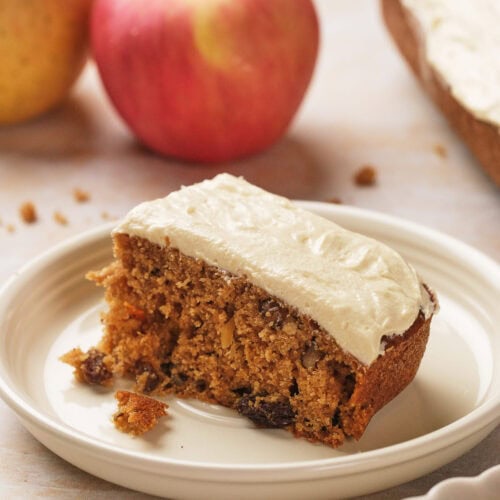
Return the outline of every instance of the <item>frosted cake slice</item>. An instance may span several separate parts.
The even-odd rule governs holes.
[[[107,267],[88,276],[104,288],[109,310],[104,314],[105,333],[99,345],[91,351],[105,369],[103,383],[109,385],[109,374],[134,378],[136,391],[151,395],[172,394],[227,406],[252,420],[257,426],[283,428],[297,435],[335,447],[341,445],[347,437],[360,438],[373,415],[412,381],[423,356],[437,299],[399,254],[377,241],[346,230],[281,198],[226,173],[209,180],[184,188],[161,199],[143,203],[132,210],[113,232],[115,261]],[[79,379],[85,381],[85,368],[77,366]]]

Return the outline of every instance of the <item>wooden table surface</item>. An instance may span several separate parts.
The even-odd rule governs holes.
[[[500,256],[500,193],[427,99],[396,52],[382,26],[374,0],[316,0],[322,31],[322,44],[316,72],[305,101],[286,137],[268,151],[243,161],[211,166],[185,164],[156,156],[135,142],[108,102],[93,66],[90,62],[70,98],[58,110],[29,123],[0,130],[0,283],[27,261],[64,239],[124,214],[140,201],[164,195],[172,190],[227,170],[267,189],[297,199],[326,200],[337,196],[343,203],[383,212],[414,221],[454,236],[498,260]],[[73,467],[44,448],[21,425],[12,411],[0,400],[0,498],[48,497],[63,498],[147,498],[141,495],[93,477]],[[422,478],[367,498],[397,498],[426,493],[431,486],[446,478],[461,475],[475,475],[499,462],[500,432],[499,427],[478,446],[454,462]],[[365,163],[377,167],[378,181],[374,187],[358,187],[353,181],[353,173]],[[39,221],[30,225],[21,222],[18,211],[24,201],[35,203]],[[74,197],[76,187],[89,193],[89,201],[80,204]],[[57,210],[69,221],[64,226],[53,219]]]

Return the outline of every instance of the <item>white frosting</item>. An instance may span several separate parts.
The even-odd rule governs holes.
[[[500,127],[500,0],[402,0],[404,5],[415,17],[422,28],[425,43],[426,59],[449,87],[452,94],[458,102],[477,118]]]
[[[421,309],[428,316],[432,311],[432,304],[415,271],[392,249],[370,238],[348,231],[321,217],[299,208],[287,199],[270,193],[228,174],[221,174],[212,179],[176,191],[164,198],[140,204],[132,210],[114,232],[138,236],[162,246],[166,246],[166,239],[183,253],[200,259],[238,275],[244,275],[253,283],[307,314],[332,335],[340,346],[365,364],[372,363],[382,351],[381,340],[383,336],[403,333],[412,325]]]

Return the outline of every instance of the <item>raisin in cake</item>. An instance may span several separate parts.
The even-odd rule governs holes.
[[[192,398],[233,408],[259,426],[284,428],[310,440],[338,447],[346,437],[360,438],[373,415],[413,380],[426,346],[435,299],[411,267],[396,252],[375,240],[347,231],[325,219],[295,206],[291,201],[269,193],[233,176],[222,174],[213,179],[183,188],[162,199],[140,204],[113,231],[115,261],[101,271],[89,274],[92,280],[105,287],[109,310],[104,314],[105,333],[95,352],[101,353],[100,363],[117,376],[133,377],[138,392],[155,395],[173,394],[182,398]]]

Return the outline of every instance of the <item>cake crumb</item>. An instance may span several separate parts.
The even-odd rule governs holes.
[[[104,220],[116,220],[117,218],[116,216],[112,215],[111,215],[106,211],[102,211],[101,214],[101,218]]]
[[[152,398],[127,391],[121,390],[116,392],[115,397],[118,402],[118,410],[113,416],[113,421],[116,428],[121,431],[136,436],[142,435],[155,427],[161,417],[166,416],[168,405]]]
[[[36,209],[34,203],[27,201],[29,202],[25,202],[20,206],[19,211],[21,218],[25,223],[30,224],[35,223],[38,218]]]
[[[441,158],[446,159],[448,155],[447,149],[441,144],[438,143],[433,146],[433,150],[435,154]]]
[[[90,198],[90,194],[88,192],[83,190],[79,188],[75,188],[73,191],[73,195],[76,202],[81,203],[87,202]]]
[[[109,356],[95,348],[91,348],[88,352],[83,352],[80,348],[75,348],[60,357],[61,361],[74,367],[75,369],[73,373],[77,381],[91,385],[99,385],[109,387],[113,382],[113,374],[110,368],[112,366]]]
[[[11,233],[15,232],[15,226],[12,224],[7,224],[6,228],[7,232]]]
[[[67,219],[61,212],[57,211],[55,211],[53,215],[53,217],[54,221],[61,225],[66,225],[68,224],[68,220]]]
[[[326,200],[327,203],[338,204],[342,204],[342,200],[338,197],[334,197],[336,196],[332,197],[331,197]]]
[[[354,177],[355,184],[359,186],[371,186],[376,184],[377,178],[377,170],[373,166],[369,165],[364,165],[355,172]]]

